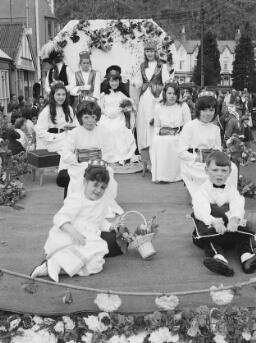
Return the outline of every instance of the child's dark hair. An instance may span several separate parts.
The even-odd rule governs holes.
[[[63,82],[59,81],[53,85],[51,86],[51,90],[49,96],[49,97],[50,117],[52,122],[55,124],[56,124],[56,103],[54,97],[56,91],[57,93],[58,89],[62,89],[65,90],[66,96],[64,103],[62,105],[63,111],[65,115],[65,118],[66,122],[71,121],[69,122],[73,122],[73,119],[71,118],[69,106],[69,97],[65,86]]]
[[[210,163],[213,161],[215,161],[216,166],[220,166],[222,167],[229,166],[227,167],[231,168],[231,162],[229,158],[224,152],[220,151],[213,151],[206,159],[206,166],[209,167]]]
[[[106,88],[105,88],[101,91],[106,94],[110,94],[111,92],[111,87],[109,82],[111,79],[114,80],[119,80],[119,86],[114,90],[115,92],[119,91],[126,95],[127,93],[125,89],[125,87],[123,83],[122,84],[122,79],[121,75],[117,75],[113,76],[114,75],[109,75],[107,78],[107,83]]]
[[[165,84],[163,88],[162,95],[162,99],[161,101],[164,105],[166,102],[166,93],[168,89],[169,88],[173,88],[174,92],[174,94],[175,94],[177,98],[176,99],[176,103],[179,103],[180,93],[180,88],[178,84],[179,83],[173,82],[169,82]]]
[[[26,119],[24,117],[21,117],[17,118],[14,124],[14,128],[18,129],[22,129],[20,128],[26,123]]]
[[[96,114],[97,118],[96,120],[99,121],[101,116],[101,109],[99,105],[98,105],[96,101],[95,102],[91,101],[83,101],[77,105],[77,112],[76,116],[78,121],[81,126],[82,124],[82,116],[86,114],[91,116]]]
[[[200,119],[200,111],[203,110],[211,108],[215,109],[215,113],[212,120],[213,122],[217,115],[217,110],[216,112],[217,106],[217,101],[215,97],[213,96],[207,96],[209,95],[205,96],[198,97],[195,107],[195,117],[199,119]]]
[[[96,166],[92,165],[92,166],[87,167],[85,171],[84,176],[87,181],[95,181],[105,183],[107,186],[108,184],[110,179],[108,170],[103,166]]]

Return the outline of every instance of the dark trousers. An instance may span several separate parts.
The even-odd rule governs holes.
[[[195,224],[195,229],[192,235],[192,237],[194,244],[203,249],[205,253],[206,257],[212,257],[218,254],[224,255],[225,249],[231,249],[235,248],[239,257],[245,253],[254,253],[253,245],[254,233],[247,228],[246,226],[244,227],[239,226],[237,232],[226,232],[223,234],[218,234],[214,228],[206,225],[192,214],[193,219]],[[217,218],[222,218],[226,227],[228,220],[225,214],[229,209],[229,205],[226,204],[219,208],[217,205],[211,205],[211,215]]]

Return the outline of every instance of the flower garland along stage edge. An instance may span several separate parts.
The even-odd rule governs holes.
[[[73,302],[71,289],[76,289],[92,291],[97,294],[94,301],[101,312],[97,313],[81,313],[47,318],[35,315],[23,314],[22,315],[0,312],[0,342],[9,343],[26,343],[54,342],[59,343],[66,342],[73,343],[77,342],[96,343],[161,343],[176,342],[180,343],[207,342],[225,343],[246,342],[256,342],[256,309],[244,308],[230,305],[236,295],[240,295],[241,288],[249,285],[255,288],[256,278],[251,278],[250,280],[233,286],[213,286],[209,289],[186,292],[177,292],[173,294],[147,293],[138,293],[92,289],[53,282],[41,279],[37,279],[22,288],[27,292],[35,295],[39,290],[36,282],[53,284],[57,287],[70,288],[61,301],[67,305]],[[155,295],[156,312],[147,314],[122,314],[117,312],[122,304],[121,294],[140,296]],[[180,308],[179,300],[180,295],[209,293],[215,307],[200,306],[196,308]],[[8,274],[30,279],[28,276],[2,269],[2,274]]]
[[[45,317],[26,314],[20,315],[8,313],[0,313],[0,341],[4,343],[60,343],[64,342],[73,343],[85,342],[86,343],[166,343],[170,342],[183,343],[221,343],[256,342],[256,310],[237,307],[221,307],[209,308],[205,305],[194,309],[174,310],[163,312],[157,311],[153,313],[142,315],[126,315],[115,313],[101,312],[97,314],[86,314],[82,313],[55,317]]]
[[[173,41],[169,35],[151,19],[123,19],[121,20],[72,20],[59,32],[53,40],[45,44],[42,49],[40,54],[43,59],[47,52],[47,46],[63,53],[66,62],[74,72],[78,69],[79,57],[79,52],[83,50],[90,50],[92,54],[92,62],[95,69],[101,72],[102,76],[108,66],[112,64],[117,64],[121,65],[122,71],[122,78],[129,79],[131,83],[137,83],[139,67],[144,59],[144,41],[148,39],[153,39],[156,43],[159,55],[161,59],[166,61],[171,71],[173,63],[172,52],[171,52]],[[104,68],[101,66],[103,61]]]

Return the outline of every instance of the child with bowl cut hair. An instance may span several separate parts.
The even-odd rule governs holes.
[[[254,232],[250,230],[249,225],[244,218],[245,211],[244,208],[245,201],[243,196],[241,196],[235,186],[228,182],[228,178],[231,171],[231,163],[227,156],[222,151],[214,151],[207,157],[205,170],[208,178],[200,187],[193,197],[193,207],[194,213],[192,214],[195,224],[195,229],[192,236],[194,244],[205,250],[204,251],[206,256],[203,262],[206,267],[211,271],[226,276],[232,276],[234,271],[224,254],[227,248],[236,249],[241,263],[242,268],[245,273],[253,273],[256,269],[256,256],[253,249]]]

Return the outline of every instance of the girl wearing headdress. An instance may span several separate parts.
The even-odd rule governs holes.
[[[181,162],[181,176],[192,198],[202,183],[207,179],[207,175],[205,171],[205,161],[210,152],[214,150],[222,150],[221,141],[220,129],[214,122],[217,115],[217,102],[215,94],[210,91],[202,91],[198,96],[195,108],[195,119],[185,124],[180,134],[179,147],[179,155]],[[231,167],[231,173],[228,180],[230,182],[237,187],[238,175],[237,167],[232,162]]]
[[[110,232],[114,229],[114,225],[107,221],[105,217],[108,210],[108,197],[106,197],[106,191],[109,186],[110,176],[105,164],[102,160],[97,160],[92,162],[84,171],[82,185],[77,192],[73,192],[66,198],[62,207],[56,214],[53,219],[53,226],[50,231],[44,248],[46,255],[46,260],[36,267],[31,274],[31,277],[48,276],[58,283],[60,271],[63,271],[71,277],[75,275],[84,276],[99,273],[103,268],[105,261],[104,257],[109,251],[107,242],[101,238],[101,232]]]
[[[83,101],[85,97],[90,96],[96,98],[98,101],[100,97],[100,73],[92,69],[92,66],[89,51],[82,51],[79,55],[79,70],[75,72],[74,76],[71,80],[71,95],[78,97],[78,102]]]
[[[155,105],[159,98],[164,84],[170,77],[167,65],[160,61],[157,52],[157,45],[155,41],[151,40],[147,40],[144,45],[144,55],[145,61],[141,64],[140,68],[142,80],[142,84],[139,103],[137,120],[136,122],[137,138],[139,151],[140,150],[149,146],[150,146],[153,137],[154,131],[154,121],[153,121],[155,110]]]
[[[129,128],[126,125],[126,120],[125,115],[121,106],[124,100],[130,99],[122,92],[120,88],[121,76],[118,71],[112,71],[108,78],[107,88],[103,92],[101,97],[101,101],[102,115],[100,120],[100,124],[107,129],[112,137],[113,141],[113,150],[112,150],[114,162],[118,162],[119,164],[124,165],[126,161],[132,158],[134,154],[136,149],[136,145],[135,140],[133,133],[133,129],[135,121],[135,110],[134,108],[131,114],[131,124]]]
[[[66,88],[64,84],[59,81],[52,85],[51,90],[49,97],[49,103],[39,114],[37,122],[35,126],[36,136],[36,149],[46,149],[50,151],[54,151],[59,152],[61,151],[65,140],[67,131],[71,128],[77,125],[72,108],[68,103],[68,96]]]

